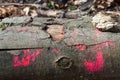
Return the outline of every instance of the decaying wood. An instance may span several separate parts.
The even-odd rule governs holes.
[[[47,31],[50,35],[52,38],[52,40],[60,41],[64,39],[64,25],[54,24],[52,25],[47,25],[47,29],[48,27]]]

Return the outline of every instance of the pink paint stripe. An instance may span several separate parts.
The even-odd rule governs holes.
[[[14,62],[13,66],[16,67],[25,67],[29,66],[31,62],[34,62],[36,58],[40,53],[43,49],[35,49],[37,50],[33,53],[29,50],[31,49],[27,49],[22,52],[24,53],[22,59],[20,60],[18,55],[15,55],[13,58],[13,64]]]
[[[59,54],[60,54],[60,50],[58,50],[58,49],[53,47],[52,50],[54,53]]]
[[[94,72],[101,71],[104,65],[104,61],[103,57],[102,53],[103,54],[102,52],[97,52],[96,60],[91,62],[92,61],[87,61],[85,58],[84,63],[84,64],[88,72],[91,72],[89,73]]]
[[[86,45],[80,44],[75,46],[77,47],[76,48],[82,51],[86,49]]]

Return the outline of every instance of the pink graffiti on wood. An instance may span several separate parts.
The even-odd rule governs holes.
[[[107,41],[99,44],[95,44],[97,45],[93,46],[93,50],[100,50],[110,47],[114,48],[116,44],[114,43],[116,42],[111,41]]]
[[[99,36],[102,32],[97,29],[95,29],[95,30],[96,37],[100,37]]]
[[[80,45],[76,45],[76,48],[82,51],[86,49],[86,45],[82,44],[78,44]]]
[[[107,41],[102,44],[103,45],[106,47],[115,47],[115,42],[111,41]]]
[[[59,54],[60,54],[60,50],[58,50],[58,49],[53,47],[52,50],[54,53]]]
[[[78,49],[81,50],[85,51],[84,50],[89,51],[93,53],[97,53],[95,61],[92,61],[84,59],[84,63],[85,67],[86,70],[91,73],[99,71],[103,69],[104,63],[103,52],[102,52],[104,49],[109,47],[114,48],[116,44],[115,43],[114,41],[108,41],[104,42],[97,44],[93,46],[91,46],[86,50],[86,46],[87,47],[85,44],[81,44],[74,46]]]
[[[105,48],[109,47],[113,47],[114,48],[116,44],[114,43],[116,42],[111,41],[107,41],[105,42],[99,43],[91,47],[90,48],[90,49],[95,51],[99,50],[100,51]],[[80,51],[86,50],[86,45],[84,44],[78,44],[80,45],[76,45],[75,47],[80,50],[82,50]]]
[[[104,65],[104,59],[102,54],[104,53],[100,52],[97,52],[96,59],[95,61],[86,61],[88,60],[84,59],[84,64],[88,72],[93,73],[94,72],[101,71]]]
[[[15,55],[13,59],[14,65],[14,67],[24,67],[29,66],[31,62],[35,62],[34,61],[39,54],[40,54],[41,50],[44,50],[42,49],[36,49],[36,51],[32,53],[30,50],[31,49],[26,49],[25,51],[24,49],[24,54],[21,60],[20,60],[18,55]]]
[[[21,27],[23,28],[16,30],[19,32],[28,32],[29,31],[29,27]]]
[[[102,32],[97,29],[94,30],[95,35],[91,37],[93,40],[97,40],[95,39],[100,36]]]

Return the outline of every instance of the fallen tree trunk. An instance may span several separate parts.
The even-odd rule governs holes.
[[[110,41],[112,42],[107,42],[101,43],[91,46],[82,45],[70,46],[64,46],[63,44],[51,47],[46,48],[32,49],[16,50],[0,51],[0,65],[1,63],[0,70],[0,79],[3,80],[57,80],[55,79],[62,80],[60,79],[69,80],[78,80],[82,79],[93,80],[112,80],[114,79],[119,80],[120,76],[120,65],[119,67],[120,64],[119,46],[116,46],[115,42]]]
[[[3,28],[4,29],[0,31],[0,50],[1,48],[0,55],[0,80],[57,80],[91,80],[112,80],[114,79],[119,80],[120,76],[120,60],[119,48],[120,44],[120,39],[119,35],[120,33],[102,32],[99,31],[94,28],[91,23],[91,18],[87,16],[79,19],[74,20],[74,19],[67,20],[66,18],[65,20],[59,19],[56,20],[48,18],[35,18],[31,20],[31,18],[22,18],[25,19],[21,21],[19,17],[17,22],[14,17],[13,20],[2,20],[0,24],[1,24]],[[21,26],[15,26],[19,24]],[[31,48],[35,48],[36,49],[31,49]],[[11,25],[11,27],[8,26]]]

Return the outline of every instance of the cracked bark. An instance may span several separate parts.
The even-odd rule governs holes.
[[[62,19],[40,18],[34,18],[31,22],[31,18],[27,18],[22,22],[20,18],[18,16],[17,20],[13,18],[11,19],[14,19],[9,21],[5,20],[0,21],[0,25],[8,25],[5,29],[0,31],[0,65],[1,63],[0,70],[0,79],[3,80],[57,80],[62,80],[60,79],[67,80],[84,80],[82,79],[91,80],[111,80],[115,79],[119,80],[120,76],[119,74],[120,72],[120,61],[119,63],[120,58],[119,51],[120,51],[119,47],[120,43],[120,33],[102,32],[101,32],[97,30],[92,26],[91,21],[91,17],[87,16],[77,19]],[[51,33],[49,29],[51,25],[55,25],[56,24],[60,26],[63,25],[63,28],[54,28],[52,31],[60,35],[64,35],[64,40],[63,37],[58,40],[59,39],[52,39],[51,35],[56,35],[52,33]],[[10,28],[8,24],[12,24]],[[62,31],[64,31],[64,34],[62,34]],[[56,30],[61,30],[57,32]],[[34,49],[29,49],[31,48],[36,48]]]
[[[69,46],[70,45],[76,45],[80,44],[91,45],[96,44],[107,41],[112,41],[119,42],[120,38],[119,33],[103,32],[101,32],[95,29],[95,27],[93,27],[91,21],[91,17],[87,16],[84,16],[84,17],[77,19],[60,19],[42,18],[35,18],[31,20],[31,18],[29,17],[22,17],[24,18],[19,17],[3,19],[0,23],[0,24],[4,29],[4,25],[6,27],[5,29],[0,31],[0,49],[12,49],[29,48],[35,48],[48,47],[53,46],[52,42],[53,43],[59,44],[60,42],[64,42],[65,44]],[[56,36],[59,35],[59,34],[64,36],[65,37],[59,40],[61,41],[57,43],[57,40],[52,40],[51,35],[52,33],[56,34]],[[54,24],[56,24],[56,27],[50,28],[52,29],[50,33],[50,31],[48,28],[50,25],[55,26]],[[61,28],[59,27],[58,29],[57,25],[60,26],[61,26]],[[47,41],[47,45],[46,43]],[[53,33],[52,32],[53,30]]]

